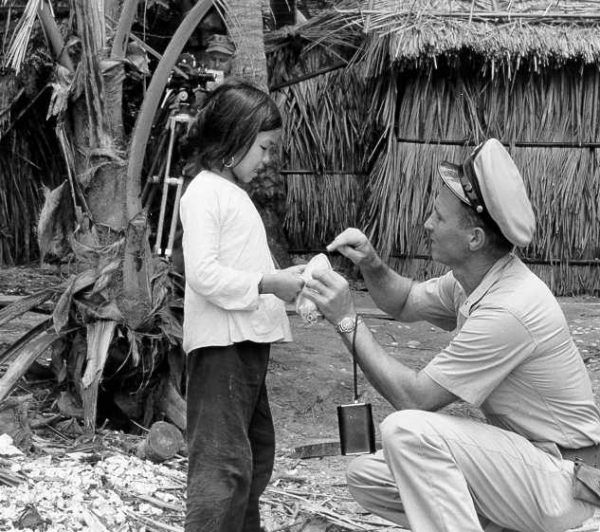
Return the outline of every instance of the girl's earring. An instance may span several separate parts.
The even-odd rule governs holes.
[[[223,166],[226,168],[230,168],[234,166],[234,157],[232,156],[229,162],[225,163],[227,162],[222,161]]]

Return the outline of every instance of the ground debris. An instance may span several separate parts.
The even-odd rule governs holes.
[[[16,452],[0,456],[0,531],[32,530],[48,532],[90,531],[95,532],[182,532],[184,524],[187,458],[180,455],[161,463],[141,459],[134,451],[144,436],[134,436],[114,431],[100,430],[95,436],[70,440],[59,438],[54,441],[34,436],[36,451],[29,454]],[[326,473],[316,474],[307,461],[293,458],[291,452],[282,452],[277,458],[273,479],[261,500],[261,512],[266,532],[344,532],[349,531],[400,530],[363,512],[351,498],[339,476]],[[6,442],[3,449],[11,450],[10,442]]]
[[[139,532],[150,530],[183,530],[185,483],[186,474],[183,459],[178,457],[162,464],[155,464],[123,451],[131,445],[131,436],[108,432],[94,439],[101,440],[104,444],[60,441],[48,447],[50,453],[39,452],[33,456],[17,455],[2,459],[0,471],[13,481],[0,486],[0,531],[6,531],[31,529],[49,532],[68,532],[82,530],[100,531]],[[34,517],[38,521],[35,527],[26,526]]]
[[[338,454],[315,459],[298,459],[296,449],[283,450],[277,458],[274,475],[261,500],[261,515],[264,521],[263,525],[267,532],[326,532],[375,531],[388,532],[405,530],[364,511],[352,498],[348,492],[344,474],[346,459]]]

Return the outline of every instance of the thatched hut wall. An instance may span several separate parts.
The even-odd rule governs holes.
[[[324,247],[341,229],[355,224],[362,210],[363,189],[366,182],[371,147],[375,141],[369,107],[363,99],[367,84],[366,80],[352,70],[332,72],[282,89],[275,95],[285,118],[283,155],[285,180],[287,191],[285,226],[292,252],[314,251]]]
[[[600,268],[594,263],[600,255],[600,228],[598,210],[600,197],[599,160],[600,118],[598,114],[600,75],[597,67],[567,64],[555,69],[547,68],[540,72],[520,69],[510,78],[498,72],[493,76],[470,59],[458,65],[402,72],[393,131],[388,138],[388,145],[372,175],[363,220],[383,254],[392,258],[400,271],[414,271],[414,264],[409,264],[412,257],[428,257],[423,223],[431,209],[432,196],[441,184],[435,167],[442,160],[461,161],[478,141],[494,136],[505,142],[523,175],[537,218],[536,236],[531,245],[519,251],[533,268],[558,294],[597,292],[600,288]]]
[[[440,184],[435,167],[442,160],[461,161],[476,144],[492,135],[506,144],[522,172],[537,216],[537,233],[530,247],[518,251],[534,270],[559,295],[600,292],[600,174],[598,157],[600,146],[600,15],[586,2],[570,2],[567,13],[546,2],[473,2],[422,0],[406,4],[374,0],[363,10],[341,8],[323,24],[332,30],[328,38],[339,42],[345,33],[360,28],[366,35],[353,59],[353,70],[365,73],[361,84],[372,89],[357,100],[369,108],[371,139],[381,135],[385,142],[359,185],[361,210],[346,224],[359,226],[370,235],[377,248],[400,272],[421,278],[444,271],[442,266],[431,263],[423,224],[430,211],[434,195]],[[326,210],[318,209],[312,228],[301,227],[299,213],[310,210],[314,202],[308,193],[303,197],[304,205],[288,211],[288,227],[310,235],[312,246],[319,247],[318,227],[331,227],[332,219]],[[323,177],[315,173],[312,184],[303,186],[316,188],[323,185]],[[310,29],[314,33],[318,22],[312,21]],[[314,99],[304,105],[319,107]],[[323,35],[318,42],[323,46],[326,40]],[[343,105],[337,113],[346,114]],[[373,141],[366,148],[373,151]],[[502,12],[509,7],[517,11]]]

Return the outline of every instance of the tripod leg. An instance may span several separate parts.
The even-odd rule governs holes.
[[[183,184],[183,179],[184,178],[180,177],[177,184],[176,195],[171,218],[169,237],[167,247],[164,254],[168,257],[171,257],[173,250],[177,225],[179,218],[179,204],[182,192]]]
[[[155,253],[161,254],[162,250],[161,246],[165,217],[168,192],[170,181],[170,177],[171,163],[175,138],[175,129],[176,125],[171,117],[169,126],[170,130],[170,134],[167,154],[167,158],[164,175],[163,188],[163,192],[161,202],[155,247]]]

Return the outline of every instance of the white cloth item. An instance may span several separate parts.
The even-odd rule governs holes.
[[[262,343],[291,340],[291,332],[284,302],[271,294],[258,295],[258,284],[264,274],[276,272],[269,248],[266,232],[260,215],[246,192],[235,184],[212,172],[203,171],[194,178],[181,198],[180,213],[183,229],[183,248],[186,276],[184,311],[184,333],[183,348],[187,352],[200,347],[229,345],[247,340]]]
[[[295,308],[298,315],[300,315],[306,324],[311,325],[315,323],[322,317],[322,313],[318,309],[314,302],[306,298],[300,293],[296,299]],[[322,254],[315,255],[308,263],[302,274],[302,277],[305,283],[311,280],[313,271],[318,270],[328,270],[332,268],[331,264],[325,254],[321,253]]]
[[[406,410],[390,414],[381,425],[382,450],[373,455],[362,455],[351,463],[347,473],[348,487],[357,502],[372,512],[415,532],[482,532],[490,527],[527,532],[560,532],[579,526],[594,514],[594,506],[573,499],[571,491],[573,463],[547,453],[515,433],[465,418],[422,411]]]

